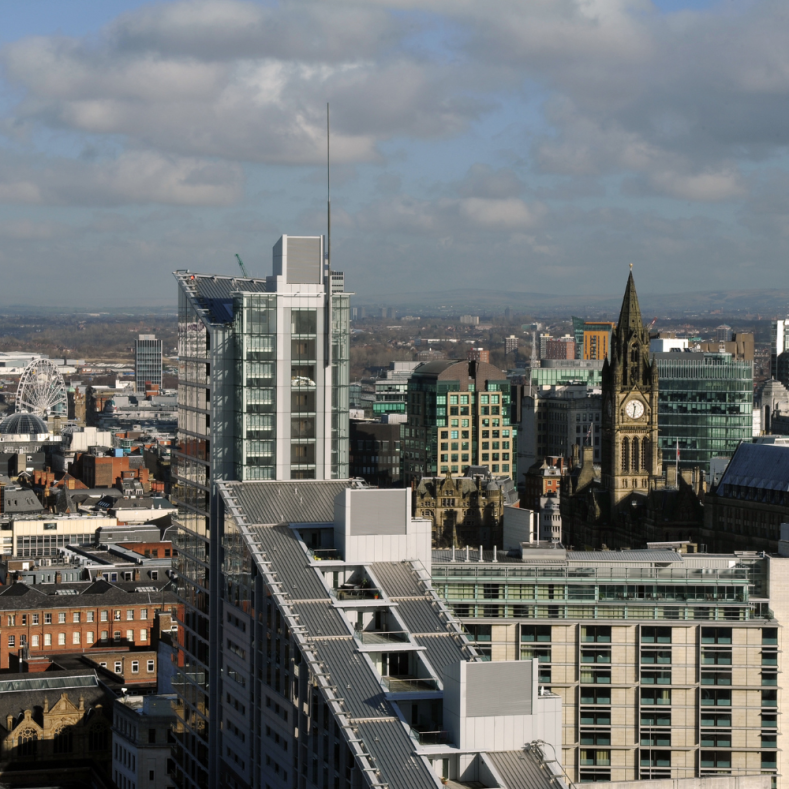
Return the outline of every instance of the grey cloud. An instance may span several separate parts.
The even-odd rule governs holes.
[[[243,177],[239,166],[184,157],[170,157],[148,151],[130,151],[122,154],[115,159],[96,162],[62,159],[37,160],[31,157],[0,159],[0,203],[52,205],[96,206],[154,203],[190,205],[228,205],[237,202],[243,194]]]

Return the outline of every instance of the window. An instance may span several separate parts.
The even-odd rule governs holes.
[[[641,643],[671,643],[671,627],[641,627]]]
[[[73,612],[72,615],[72,622],[75,623],[80,623],[80,612]]]
[[[147,673],[151,673],[155,671],[155,660],[151,659],[147,661]]]
[[[32,639],[31,644],[32,647],[38,647],[39,645],[39,635],[32,635]]]
[[[34,625],[38,625],[39,623],[39,614],[32,614],[32,624]]]
[[[150,781],[154,781],[155,779],[155,771],[153,770],[149,770],[149,779]]]
[[[94,631],[88,631],[87,634],[87,643],[89,644],[93,644],[94,642]]]
[[[25,614],[23,614],[21,618],[21,624],[24,626],[28,624],[27,619],[27,615]]]
[[[66,643],[66,634],[64,633],[59,633],[58,636],[58,645],[65,645]]]
[[[701,691],[701,706],[731,706],[731,690],[720,690],[703,688]]]
[[[114,613],[114,621],[121,621],[121,614],[122,614],[121,610],[115,610]]]
[[[581,629],[581,641],[585,643],[611,643],[611,626],[583,626]]]
[[[101,640],[105,642],[109,640],[109,634],[107,630],[102,630],[101,633]]]
[[[148,731],[148,744],[156,744],[156,730],[153,728],[149,728]]]
[[[44,646],[51,646],[52,644],[52,635],[51,633],[47,633],[45,634],[44,635]]]
[[[128,609],[126,613],[126,621],[130,621],[134,620],[134,610],[132,609]]]
[[[701,630],[701,640],[702,644],[732,644],[732,628],[710,627],[703,627]]]
[[[116,642],[120,642],[121,638],[121,635],[120,631],[114,631],[113,634],[113,640]]]
[[[641,689],[641,705],[671,705],[671,689]]]
[[[80,631],[74,631],[72,635],[72,643],[76,645],[81,643],[80,642],[80,635],[81,637]]]
[[[120,661],[115,661],[114,666],[114,670],[116,674],[118,674],[122,673],[122,662]]]
[[[52,624],[52,614],[50,613],[45,613],[44,616],[44,623],[47,624]]]
[[[11,634],[8,638],[8,647],[11,648],[15,648],[16,644],[15,636]]]
[[[135,660],[131,662],[131,669],[132,673],[139,673],[139,661]]]
[[[61,624],[65,624],[66,622],[66,613],[61,611],[58,615],[58,623]]]
[[[140,610],[140,619],[143,620],[147,620],[148,618],[148,608],[144,608]]]
[[[89,624],[94,622],[94,611],[90,611],[86,613],[86,620]]]
[[[103,609],[100,613],[100,621],[103,622],[107,622],[108,620],[108,611]]]
[[[7,624],[10,628],[10,626],[15,626],[16,615],[8,615],[7,620]]]
[[[140,641],[143,642],[147,641],[147,629],[141,629],[140,632]]]

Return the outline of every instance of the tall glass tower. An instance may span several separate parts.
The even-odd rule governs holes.
[[[157,339],[154,334],[140,334],[135,342],[135,392],[144,393],[149,386],[161,389],[162,379],[162,341]]]
[[[223,586],[220,551],[224,525],[218,517],[214,491],[215,482],[231,480],[346,479],[349,474],[349,299],[341,272],[329,272],[325,261],[323,237],[282,237],[273,248],[273,275],[261,280],[175,272],[179,301],[179,429],[174,461],[173,501],[178,505],[175,569],[179,596],[184,605],[184,621],[179,623],[179,674],[174,684],[178,697],[178,742],[176,750],[176,782],[183,787],[218,786],[219,721],[211,719],[211,709],[217,709],[221,685],[219,653],[222,641],[221,595]]]

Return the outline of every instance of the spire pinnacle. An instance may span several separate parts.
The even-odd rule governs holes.
[[[637,295],[632,272],[632,263],[629,275],[621,309],[617,328],[620,333],[629,329],[643,330],[643,324]]]

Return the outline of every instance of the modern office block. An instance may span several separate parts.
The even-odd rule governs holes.
[[[725,554],[679,553],[672,549],[588,552],[524,546],[520,551],[494,557],[493,553],[434,551],[433,586],[488,660],[539,660],[539,682],[563,698],[563,763],[572,781],[633,781],[639,779],[771,774],[779,787],[789,767],[782,720],[782,635],[789,599],[789,559],[754,553]]]
[[[143,393],[150,389],[162,389],[162,341],[157,339],[154,334],[141,334],[134,342],[135,364],[135,390],[139,393]]]
[[[173,453],[173,502],[178,506],[175,568],[178,592],[186,610],[180,633],[179,674],[174,685],[180,700],[177,782],[181,786],[217,786],[220,719],[213,719],[221,684],[216,673],[221,642],[220,600],[223,583],[220,560],[223,523],[217,516],[214,488],[217,481],[236,479],[344,479],[348,477],[349,294],[344,292],[343,274],[326,269],[322,237],[282,237],[274,247],[273,275],[264,280],[175,272],[179,297],[179,439]]]
[[[653,354],[659,380],[658,403],[658,421],[659,443],[663,464],[674,463],[679,445],[679,464],[681,468],[698,467],[708,473],[711,457],[731,456],[740,442],[751,440],[753,425],[753,362],[736,360],[728,353],[707,353],[671,352]]]
[[[226,521],[224,571],[227,582],[223,611],[221,775],[225,786],[315,789],[378,787],[392,789],[437,789],[446,781],[505,789],[563,787],[561,768],[561,704],[558,696],[539,688],[538,661],[515,660],[493,664],[479,659],[457,622],[430,587],[430,521],[411,517],[411,490],[374,490],[350,481],[321,481],[220,483],[221,510]]]
[[[771,321],[771,360],[770,374],[771,378],[778,379],[777,362],[778,357],[787,350],[789,350],[789,319]]]
[[[403,481],[407,486],[423,477],[446,473],[461,474],[470,466],[487,465],[491,472],[508,476],[514,471],[516,444],[510,418],[511,385],[501,370],[485,362],[447,360],[430,362],[415,369],[408,383],[408,406],[407,421],[403,428]]]

